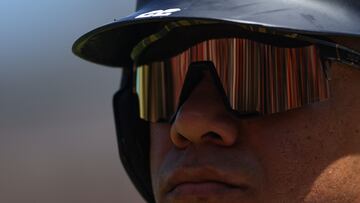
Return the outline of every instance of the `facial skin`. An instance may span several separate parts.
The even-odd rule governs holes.
[[[172,125],[159,123],[151,125],[151,148],[150,152],[152,183],[156,201],[160,203],[223,202],[269,203],[290,202],[324,202],[355,203],[360,201],[360,71],[343,64],[333,63],[331,70],[332,79],[330,83],[331,91],[331,99],[325,102],[309,105],[292,111],[266,116],[239,118],[227,111],[215,87],[209,77],[205,77],[193,91],[178,113],[175,121]]]

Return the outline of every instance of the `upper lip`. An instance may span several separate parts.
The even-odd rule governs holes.
[[[215,182],[227,185],[227,186],[244,190],[246,190],[250,187],[247,181],[247,177],[236,174],[233,175],[222,172],[222,171],[212,167],[199,167],[197,168],[180,168],[175,170],[175,171],[165,178],[164,193],[168,193],[174,190],[178,186],[185,183],[194,183],[211,182]]]

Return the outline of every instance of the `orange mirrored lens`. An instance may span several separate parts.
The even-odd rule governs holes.
[[[141,118],[149,121],[168,120],[176,110],[178,100],[189,65],[193,62],[202,61],[209,61],[213,62],[230,104],[234,110],[244,112],[258,112],[262,114],[272,114],[298,108],[311,103],[323,101],[329,98],[329,85],[323,69],[319,55],[315,46],[292,48],[277,47],[245,39],[232,38],[230,39],[218,39],[205,41],[190,48],[176,56],[164,61],[156,62],[136,68],[136,91],[139,97]]]

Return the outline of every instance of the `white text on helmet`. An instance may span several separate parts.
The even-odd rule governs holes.
[[[138,17],[134,17],[137,19],[138,18],[144,18],[155,17],[159,17],[168,16],[176,12],[178,12],[182,10],[179,8],[171,8],[173,9],[162,10],[158,10],[152,11],[145,13],[142,14],[137,16]]]

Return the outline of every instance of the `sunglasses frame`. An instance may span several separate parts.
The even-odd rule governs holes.
[[[204,77],[205,72],[209,73],[213,83],[215,86],[222,99],[223,103],[228,111],[240,118],[246,118],[254,116],[258,116],[261,114],[258,112],[242,112],[232,109],[229,101],[222,84],[217,72],[214,64],[210,61],[199,61],[191,63],[186,74],[184,82],[179,98],[179,102],[176,110],[169,120],[169,123],[172,124],[175,120],[178,113],[181,107],[186,101],[188,99],[192,92],[201,81]]]

